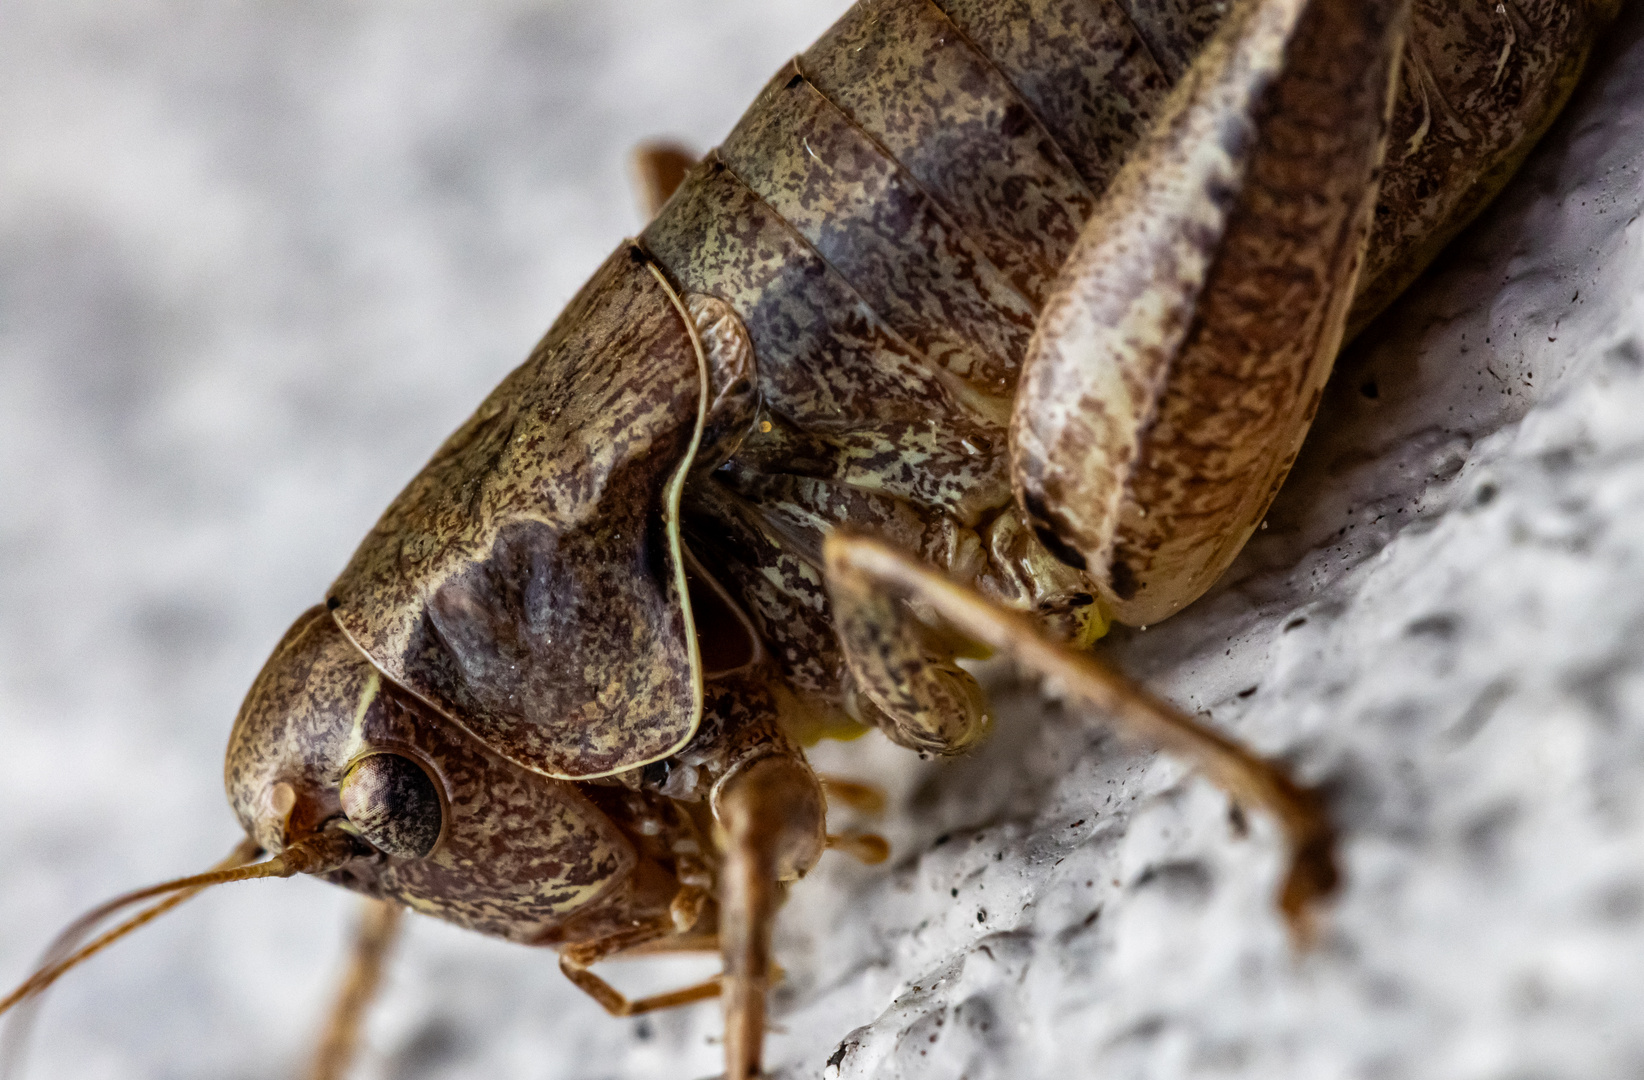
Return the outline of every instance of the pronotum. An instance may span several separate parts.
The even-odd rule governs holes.
[[[1113,592],[1116,595],[1110,595],[1110,602],[1113,602],[1114,607],[1122,607],[1124,600],[1129,600],[1129,595],[1125,594],[1129,592],[1128,588],[1121,579],[1113,585]],[[1161,608],[1158,612],[1151,613],[1151,615],[1144,615],[1144,618],[1155,618],[1163,613],[1169,613],[1172,607],[1176,606],[1172,603],[1165,608]],[[1503,56],[1503,62],[1507,62],[1512,58],[1511,51],[1504,51]],[[1141,506],[1141,512],[1144,516],[1148,510],[1148,506]],[[635,260],[631,260],[631,265],[640,265],[640,261],[636,257]],[[792,81],[787,84],[787,89],[795,89],[792,86]],[[1023,286],[1024,291],[1032,291],[1032,289],[1027,286]],[[927,353],[931,352],[932,348],[927,345],[926,350]],[[766,633],[771,633],[771,628],[766,628]],[[1149,587],[1145,583],[1142,588]],[[1063,540],[1064,544],[1070,542]],[[1051,510],[1055,510],[1054,505]],[[656,246],[653,242],[653,247],[657,247]]]

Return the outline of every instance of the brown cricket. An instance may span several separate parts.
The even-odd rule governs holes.
[[[863,0],[775,76],[721,146],[699,162],[661,148],[640,159],[657,210],[649,226],[602,265],[535,349],[396,498],[327,593],[288,630],[244,701],[229,742],[225,785],[249,840],[215,871],[119,897],[80,920],[0,1010],[36,994],[80,960],[212,883],[312,873],[377,899],[312,1076],[342,1075],[400,906],[558,954],[565,975],[617,1016],[721,997],[728,1078],[759,1075],[773,918],[784,891],[831,846],[882,859],[882,841],[825,833],[826,799],[871,800],[860,786],[817,778],[802,750],[809,739],[871,727],[921,753],[958,754],[987,734],[990,708],[958,657],[992,651],[1059,683],[1097,719],[1200,768],[1239,805],[1275,815],[1291,851],[1277,904],[1301,941],[1339,880],[1322,796],[1111,671],[1082,651],[1114,621],[1145,625],[1172,615],[1210,588],[1259,523],[1299,450],[1340,344],[1392,300],[1503,185],[1568,95],[1614,0]],[[723,974],[698,986],[630,1002],[589,968],[621,952],[719,950]],[[80,947],[106,917],[147,900],[152,905]]]

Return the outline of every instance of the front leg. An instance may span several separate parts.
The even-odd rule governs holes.
[[[852,676],[885,714],[887,735],[903,745],[953,754],[964,747],[965,741],[943,742],[926,721],[955,697],[954,683],[977,687],[969,675],[952,665],[952,656],[931,655],[929,642],[938,637],[967,639],[1012,659],[1020,669],[1056,680],[1071,697],[1087,706],[1125,735],[1188,760],[1241,805],[1270,812],[1284,830],[1292,859],[1278,901],[1298,941],[1310,939],[1313,907],[1333,892],[1339,880],[1334,857],[1334,835],[1320,795],[1292,780],[1284,769],[1195,721],[1091,657],[1051,637],[1032,618],[986,598],[880,541],[836,532],[827,539],[824,554],[830,598]],[[951,729],[953,740],[972,739],[985,722],[985,711],[976,725]]]
[[[1012,475],[1019,506],[1048,548],[1087,574],[1117,621],[1143,626],[1172,614],[1204,592],[1226,568],[1256,527],[1298,452],[1340,344],[1369,233],[1409,0],[1242,0],[1183,80],[1154,133],[1132,155],[1080,237],[1037,324],[1012,417]]]

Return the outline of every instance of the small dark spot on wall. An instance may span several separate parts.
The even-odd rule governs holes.
[[[1292,619],[1283,626],[1282,632],[1288,633],[1303,626],[1309,621],[1305,616],[1304,616]]]
[[[1516,802],[1507,801],[1489,808],[1473,817],[1463,828],[1460,839],[1463,848],[1470,857],[1481,863],[1494,863],[1498,861],[1513,826],[1521,816],[1521,809]]]
[[[1213,885],[1213,875],[1205,864],[1196,860],[1181,860],[1156,864],[1145,869],[1134,881],[1133,888],[1139,889],[1149,887],[1158,889],[1175,899],[1191,902],[1201,902],[1208,897]]]
[[[1242,699],[1246,699],[1252,696],[1258,691],[1259,684],[1253,685],[1237,692],[1236,697]]]
[[[1485,686],[1459,719],[1446,733],[1452,743],[1459,745],[1470,741],[1492,717],[1501,704],[1509,698],[1514,688],[1511,680],[1503,678],[1495,680]]]
[[[449,1064],[466,1056],[468,1043],[458,1022],[448,1017],[436,1017],[425,1023],[393,1057],[386,1074],[411,1080],[443,1074]]]
[[[1562,447],[1548,451],[1541,455],[1540,462],[1545,471],[1555,474],[1561,474],[1570,471],[1576,463],[1576,453],[1574,449],[1569,447]]]
[[[1621,925],[1635,923],[1644,917],[1644,884],[1635,881],[1613,883],[1601,891],[1597,899],[1597,913],[1602,920],[1608,923]]]
[[[1408,625],[1405,630],[1406,636],[1428,636],[1443,640],[1448,640],[1454,637],[1460,624],[1454,616],[1446,614],[1435,614],[1418,619]]]
[[[1612,366],[1622,368],[1634,372],[1644,369],[1644,348],[1637,338],[1629,337],[1613,345],[1605,354],[1605,360]]]

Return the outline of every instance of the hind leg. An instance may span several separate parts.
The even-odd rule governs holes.
[[[987,727],[985,705],[959,723],[936,729],[927,721],[955,701],[981,701],[980,689],[969,675],[932,649],[936,639],[971,641],[1012,659],[1022,670],[1055,680],[1073,697],[1127,737],[1185,758],[1240,804],[1272,814],[1285,832],[1292,858],[1278,901],[1299,941],[1309,938],[1312,909],[1337,886],[1332,829],[1319,795],[1293,781],[1283,769],[1181,713],[1091,657],[1055,639],[1029,617],[986,598],[881,541],[838,533],[829,537],[824,550],[828,587],[852,676],[884,713],[887,732],[895,742],[950,754],[972,743]],[[879,692],[886,685],[896,689],[889,697]]]
[[[1154,132],[1127,161],[1071,253],[1036,327],[1012,412],[1012,479],[1020,510],[1049,549],[1088,576],[1115,619],[1143,626],[1175,613],[1214,583],[1256,528],[1300,448],[1343,335],[1369,233],[1409,0],[1247,0],[1236,5],[1188,74]]]

